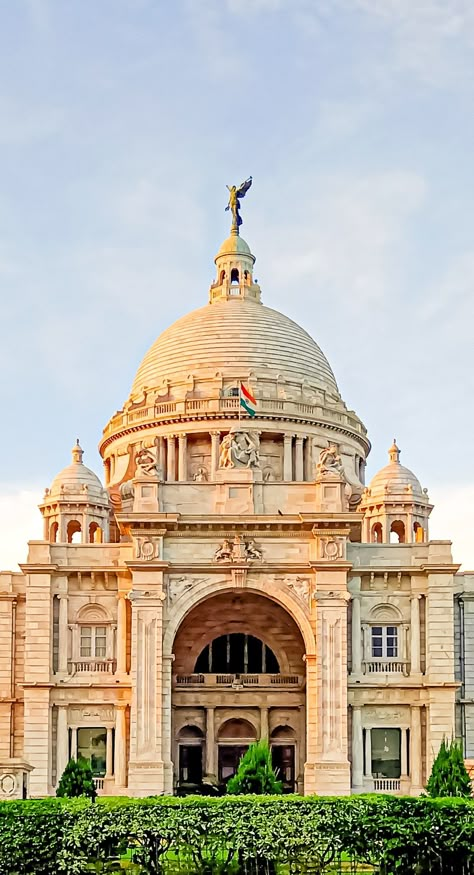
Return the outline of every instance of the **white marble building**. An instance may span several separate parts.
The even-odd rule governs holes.
[[[105,484],[83,464],[83,450],[75,445],[71,464],[56,476],[40,507],[44,520],[44,540],[31,542],[21,573],[0,573],[0,796],[52,794],[70,755],[89,757],[101,793],[137,795],[182,791],[207,781],[226,783],[246,746],[259,737],[268,738],[287,790],[334,794],[376,790],[417,794],[422,788],[442,738],[455,730],[454,592],[461,589],[448,541],[429,541],[430,500],[413,473],[400,463],[400,451],[394,442],[388,463],[365,488],[364,473],[370,445],[363,423],[341,398],[331,367],[313,339],[289,318],[261,304],[261,291],[253,278],[254,255],[235,230],[219,249],[208,303],[164,331],[142,360],[126,404],[107,423],[100,442]],[[256,400],[255,418],[241,409],[238,390],[242,381]]]

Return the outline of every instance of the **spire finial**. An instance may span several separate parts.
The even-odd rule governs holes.
[[[391,463],[400,463],[400,450],[396,442],[396,438],[394,438],[393,443],[389,450],[389,458]]]
[[[239,228],[242,223],[242,219],[240,215],[240,202],[239,198],[243,198],[251,186],[252,184],[252,175],[248,179],[239,186],[232,185],[227,187],[229,191],[229,201],[225,211],[230,209],[233,217],[231,229],[231,234],[235,235],[239,235]]]
[[[72,450],[72,457],[73,463],[78,463],[78,464],[82,463],[83,451],[81,447],[79,442],[79,438],[77,438],[76,443]]]

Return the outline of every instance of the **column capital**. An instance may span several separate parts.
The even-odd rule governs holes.
[[[183,442],[187,439],[187,433],[186,432],[178,434],[178,441]]]
[[[421,593],[411,593],[410,598],[413,601],[420,601],[423,596],[423,594]]]
[[[123,711],[127,709],[128,706],[129,708],[129,703],[120,702],[116,702],[114,705],[115,710],[118,711]]]

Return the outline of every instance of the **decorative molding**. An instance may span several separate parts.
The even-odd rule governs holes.
[[[158,538],[137,537],[134,539],[135,543],[135,555],[137,559],[141,559],[145,561],[152,561],[160,557],[160,543]]]

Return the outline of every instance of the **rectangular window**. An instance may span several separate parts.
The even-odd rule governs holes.
[[[79,728],[78,732],[77,749],[78,757],[81,756],[89,762],[92,772],[95,777],[103,777],[106,773],[106,746],[107,732],[105,728]]]
[[[398,658],[398,628],[395,626],[372,626],[371,631],[371,655],[373,659],[394,658]]]
[[[106,626],[81,626],[80,637],[80,658],[96,658],[101,659],[106,658]]]
[[[372,776],[378,778],[399,778],[401,774],[401,730],[393,728],[371,729],[371,737],[372,759]]]

